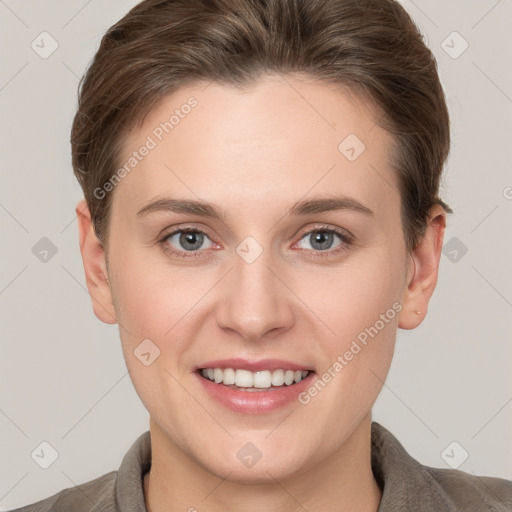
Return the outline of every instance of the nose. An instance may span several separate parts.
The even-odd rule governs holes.
[[[286,283],[286,278],[283,272],[279,272],[269,250],[264,250],[254,261],[250,262],[235,252],[233,256],[233,268],[224,282],[222,295],[217,312],[217,322],[220,328],[234,332],[245,341],[251,342],[271,339],[284,333],[293,326],[293,295]]]

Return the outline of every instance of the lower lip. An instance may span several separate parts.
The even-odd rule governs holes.
[[[229,387],[222,384],[218,384],[203,377],[197,372],[194,373],[199,380],[208,394],[216,401],[227,408],[235,412],[250,414],[258,414],[270,412],[284,407],[297,399],[298,395],[311,385],[314,374],[314,372],[310,372],[301,382],[292,385],[260,391],[241,391]]]

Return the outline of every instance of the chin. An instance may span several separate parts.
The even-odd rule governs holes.
[[[197,460],[205,469],[219,478],[235,483],[256,485],[273,483],[290,478],[305,471],[305,462],[302,455],[299,460],[296,447],[283,445],[270,447],[269,443],[244,441],[234,451],[232,446],[226,446],[224,451],[220,450],[210,456],[207,460],[199,458]],[[261,450],[255,447],[257,445],[261,446]]]
[[[216,465],[208,470],[212,473],[222,479],[233,483],[250,485],[271,484],[288,479],[298,472],[292,469],[295,465],[291,460],[288,462],[282,461],[264,464],[262,459],[252,467],[242,467],[237,459],[236,463]]]

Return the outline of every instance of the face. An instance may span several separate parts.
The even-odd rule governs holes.
[[[388,161],[392,137],[376,124],[376,117],[365,103],[328,85],[292,77],[285,79],[268,76],[243,91],[213,83],[190,86],[163,99],[128,137],[121,161],[133,167],[114,188],[109,234],[108,275],[113,317],[119,324],[124,356],[135,388],[151,416],[152,426],[169,445],[209,472],[238,481],[263,482],[304,472],[340,450],[361,424],[367,420],[390,366],[400,317],[405,314],[411,266],[401,226],[397,178]],[[253,468],[244,460],[259,453],[263,456]],[[290,370],[302,381],[290,385]],[[233,378],[238,387],[264,386],[250,390],[234,389]],[[190,202],[202,202],[207,208],[192,208]],[[208,368],[215,383],[201,375]]]

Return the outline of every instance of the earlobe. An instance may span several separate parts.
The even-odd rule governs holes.
[[[86,283],[92,302],[93,310],[98,319],[108,324],[113,324],[117,323],[113,300],[109,282],[104,249],[101,243],[96,236],[92,223],[89,209],[85,200],[82,200],[77,204],[76,211],[78,221],[79,241],[83,264],[86,277]]]
[[[403,308],[401,312],[398,326],[403,329],[414,329],[423,321],[428,310],[428,304],[437,284],[438,270],[446,224],[446,215],[441,205],[434,205],[429,212],[429,222],[425,233],[420,243],[410,254],[411,259],[408,270],[408,284],[402,299]]]

